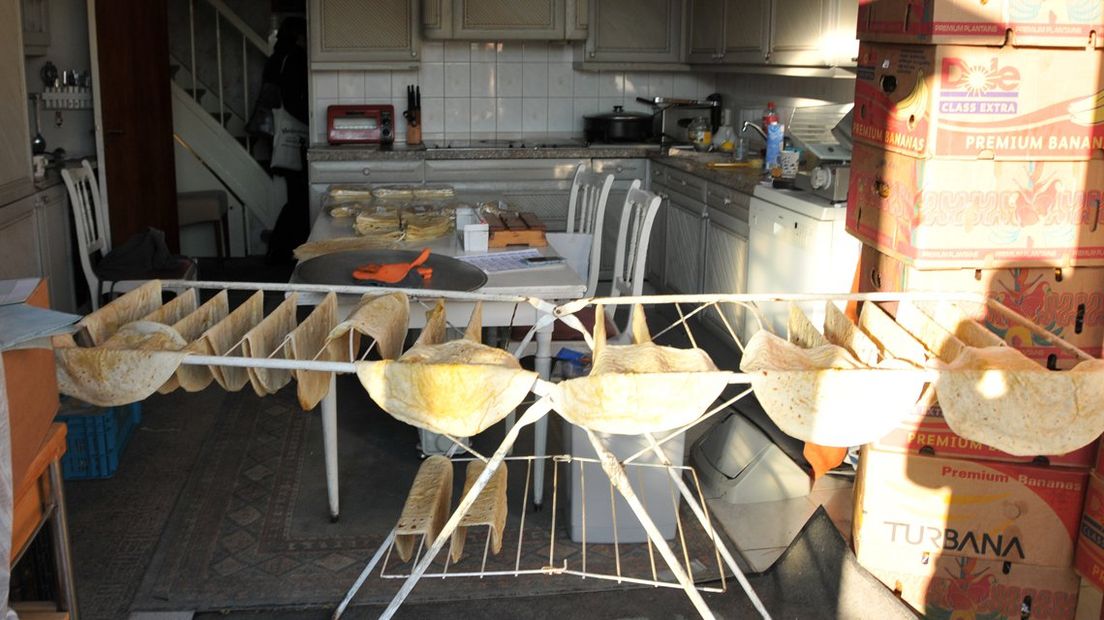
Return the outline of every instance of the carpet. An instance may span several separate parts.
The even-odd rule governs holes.
[[[243,609],[337,604],[396,521],[420,461],[415,450],[417,431],[378,410],[352,376],[339,378],[339,445],[341,520],[330,523],[326,500],[320,421],[316,412],[304,413],[296,405],[293,386],[263,400],[246,391],[225,395],[214,424],[166,524],[157,549],[130,608],[135,611]],[[567,576],[532,575],[517,577],[423,579],[409,599],[412,603],[533,596],[624,588],[616,582]],[[526,510],[520,557],[521,568],[539,568],[548,562],[550,534],[556,527],[555,564],[579,568],[581,548],[567,538],[563,500],[555,511],[547,494],[545,510]],[[651,573],[652,558],[646,545],[603,545],[587,545],[588,570],[613,573],[618,560],[623,574],[643,577]],[[502,553],[488,559],[488,570],[511,570],[516,562],[525,475],[524,464],[510,465],[510,515]],[[686,554],[697,574],[718,576],[714,552],[700,528],[686,528]],[[389,601],[402,581],[371,576],[354,603],[377,604]],[[484,534],[471,530],[465,559],[449,572],[478,569],[484,544]],[[488,454],[500,440],[501,429],[477,438],[475,449]],[[523,431],[518,452],[527,452],[532,444],[531,434]],[[549,449],[556,450],[560,442],[553,422]],[[457,500],[464,473],[458,464],[455,472]],[[402,572],[393,556],[388,566],[396,572]],[[655,554],[659,572],[665,566]],[[188,400],[191,394],[171,397]]]

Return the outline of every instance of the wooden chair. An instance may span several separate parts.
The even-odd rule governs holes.
[[[634,180],[626,196],[621,213],[615,255],[613,278],[608,296],[612,297],[625,296],[638,296],[642,294],[645,277],[647,254],[652,228],[662,201],[658,194],[642,189],[640,180]],[[616,332],[606,331],[611,340],[622,340],[628,335],[631,322],[631,315],[622,326],[616,327]],[[607,317],[607,327],[614,319],[616,306],[607,306],[605,310]],[[593,322],[588,325],[592,330]]]
[[[84,159],[80,168],[65,168],[60,172],[68,190],[75,223],[81,265],[89,288],[92,310],[98,309],[105,293],[104,285],[109,284],[107,293],[121,293],[136,288],[146,281],[155,278],[167,279],[196,280],[198,270],[194,260],[178,256],[175,266],[171,269],[129,274],[124,278],[110,280],[102,278],[96,268],[99,260],[111,250],[112,244],[104,206],[102,202],[95,173],[88,161]]]
[[[596,292],[600,268],[602,231],[607,201],[614,179],[612,173],[604,176],[588,170],[586,164],[581,164],[577,167],[572,186],[568,206],[566,232],[592,235],[591,247],[589,254],[588,272],[585,276],[587,283],[586,297],[594,296]]]

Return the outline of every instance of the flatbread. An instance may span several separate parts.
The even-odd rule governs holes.
[[[930,355],[924,346],[898,324],[883,310],[875,302],[864,302],[859,317],[859,326],[880,348],[885,354],[921,367],[926,365]]]
[[[135,289],[131,290],[90,314],[80,321],[77,326],[85,331],[92,346],[97,346],[103,343],[123,325],[143,318],[161,306],[161,296],[162,290],[160,280],[151,280]]]
[[[1008,346],[1006,342],[1000,337],[972,318],[958,304],[946,301],[937,302],[917,302],[917,307],[928,315],[939,325],[951,333],[966,345],[972,347]]]
[[[276,309],[246,333],[242,340],[242,356],[258,359],[285,359],[285,341],[297,325],[296,312],[298,297],[297,293],[291,293]],[[251,366],[246,369],[250,383],[257,395],[262,397],[276,392],[291,381],[291,371],[286,369],[266,368],[258,366]]]
[[[239,344],[246,333],[263,319],[263,291],[258,291],[236,308],[225,318],[204,333],[199,340],[205,344],[196,346],[206,355],[226,356],[231,350],[237,348],[239,357],[241,353]],[[249,380],[249,374],[245,367],[210,365],[209,369],[216,382],[224,389],[232,392],[239,391]]]
[[[701,349],[680,349],[654,344],[648,331],[643,307],[637,305],[632,312],[632,345],[607,345],[604,321],[595,321],[593,362],[590,374],[558,383],[552,393],[553,408],[568,421],[578,426],[599,432],[619,434],[637,434],[670,430],[684,426],[701,416],[713,403],[727,385],[729,374],[718,370],[708,355]],[[603,317],[602,305],[595,305],[595,316]]]
[[[290,336],[285,353],[286,358],[298,360],[315,360],[323,355],[328,336],[336,325],[337,301],[336,294],[331,291],[303,322],[297,326]],[[294,370],[293,374],[297,383],[297,396],[301,407],[306,411],[312,410],[326,395],[330,386],[330,378],[333,373],[301,370]]]
[[[937,358],[946,363],[950,363],[960,355],[965,347],[962,342],[911,303],[903,301],[898,304],[896,319],[898,324],[924,345],[926,349],[934,354]]]
[[[359,350],[359,338],[364,335],[374,340],[376,349],[382,359],[397,359],[401,354],[403,345],[409,325],[409,299],[404,293],[396,292],[383,295],[364,295],[357,307],[346,320],[340,323],[331,330],[326,341],[326,352],[323,358],[332,361],[355,361],[349,352]]]
[[[165,304],[146,315],[141,320],[171,325],[175,324],[189,314],[196,310],[198,297],[196,289],[188,289]]]
[[[357,376],[374,401],[396,419],[433,432],[459,437],[475,435],[501,420],[525,398],[537,377],[536,373],[522,369],[516,359],[508,353],[468,339],[443,343],[445,328],[444,304],[439,302],[427,315],[427,324],[414,346],[396,360],[357,363]],[[481,306],[477,304],[467,331],[469,335],[480,330]]]
[[[868,366],[877,366],[881,361],[881,353],[877,345],[832,302],[828,300],[826,307],[824,334],[829,343],[845,348],[859,361]]]
[[[935,387],[945,420],[956,434],[1017,456],[1069,453],[1094,441],[1104,432],[1104,360],[1086,360],[1068,371],[1052,371],[1041,367],[1012,347],[967,348],[940,375]]]
[[[218,293],[192,313],[175,323],[173,327],[189,345],[185,348],[188,353],[199,355],[216,355],[209,340],[202,338],[203,334],[227,317],[229,313],[228,294],[224,289]],[[181,365],[177,370],[172,380],[160,389],[164,394],[166,389],[170,391],[174,382],[189,393],[205,389],[213,380],[213,374],[208,366],[192,365]]]
[[[885,436],[912,412],[925,380],[918,373],[869,368],[860,363],[844,348],[832,344],[805,350],[762,329],[749,341],[741,361],[741,370],[752,375],[751,383],[756,396],[766,413],[786,433],[801,440],[827,446],[847,447],[865,444]]]
[[[801,308],[795,303],[790,302],[789,307],[788,338],[790,342],[804,348],[812,348],[826,345],[831,343],[816,328]]]

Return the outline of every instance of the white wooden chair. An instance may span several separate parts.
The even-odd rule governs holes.
[[[174,268],[163,271],[128,274],[127,278],[112,280],[101,278],[96,268],[98,261],[111,250],[112,244],[105,208],[102,202],[95,173],[88,161],[84,159],[80,168],[65,168],[60,172],[67,187],[73,212],[81,264],[89,290],[92,309],[98,310],[105,292],[104,285],[109,284],[107,292],[120,293],[136,288],[146,281],[153,278],[172,279],[197,279],[197,266],[191,259],[179,258]]]
[[[616,246],[613,276],[608,297],[627,296],[638,296],[642,294],[645,277],[647,254],[651,233],[662,200],[657,194],[641,189],[641,180],[633,180],[622,207]],[[607,329],[607,334],[613,340],[621,341],[628,336],[631,315],[622,326],[617,326],[616,339]],[[609,321],[613,321],[616,307],[610,305],[604,309]]]
[[[596,294],[601,258],[602,231],[607,201],[614,179],[612,173],[604,176],[587,170],[587,164],[581,164],[577,167],[572,186],[568,206],[566,230],[567,234],[589,234],[592,238],[588,259],[587,287],[586,297],[590,297]]]

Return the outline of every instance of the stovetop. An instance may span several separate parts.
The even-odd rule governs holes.
[[[452,140],[426,141],[424,146],[428,149],[493,149],[497,150],[506,149],[569,149],[586,148],[589,144],[582,139],[566,138],[533,137],[535,138],[502,139]]]

